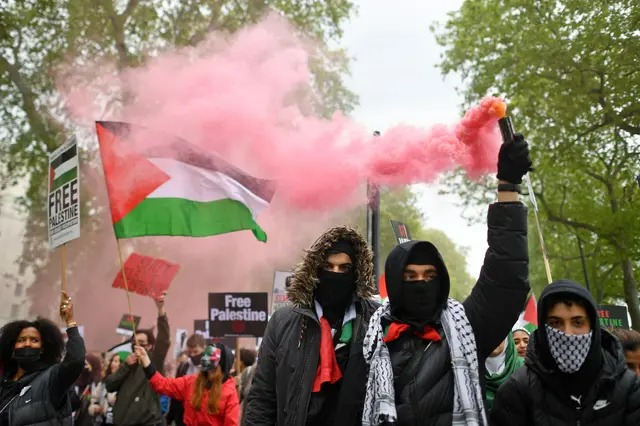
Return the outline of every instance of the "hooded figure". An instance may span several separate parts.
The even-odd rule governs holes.
[[[496,426],[517,425],[614,425],[627,426],[640,424],[640,379],[627,369],[620,344],[610,333],[600,327],[595,300],[583,286],[568,280],[559,280],[547,286],[541,295],[538,305],[538,318],[539,328],[532,333],[525,361],[525,367],[518,371],[498,390],[491,414],[492,421]]]
[[[287,291],[291,305],[278,309],[270,319],[260,349],[255,374],[247,400],[246,416],[242,423],[248,425],[360,425],[366,380],[366,366],[362,354],[363,340],[370,316],[379,305],[370,299],[374,293],[373,268],[373,256],[363,237],[352,229],[341,226],[329,230],[315,242],[295,269]]]
[[[523,358],[519,356],[511,332],[501,346],[501,351],[494,351],[485,363],[486,370],[485,379],[485,407],[488,413],[491,410],[496,393],[499,387],[516,371],[525,364]]]
[[[449,298],[450,280],[447,268],[439,252],[432,243],[424,241],[411,241],[396,246],[387,257],[385,272],[389,300],[372,317],[365,341],[364,356],[370,365],[363,419],[363,425],[378,425],[388,423],[403,425],[486,425],[483,399],[484,361],[504,339],[517,319],[529,291],[528,275],[527,210],[521,203],[499,202],[489,206],[488,223],[488,249],[480,276],[470,296],[462,304]]]

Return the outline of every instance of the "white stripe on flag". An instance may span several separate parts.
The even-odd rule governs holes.
[[[68,171],[74,168],[78,167],[78,158],[79,157],[75,156],[74,157],[58,166],[54,171],[55,175],[54,179],[59,177],[61,176]]]
[[[172,178],[147,196],[147,198],[180,198],[194,201],[207,202],[225,199],[231,199],[239,201],[246,205],[252,212],[255,218],[262,210],[268,206],[268,202],[260,198],[238,182],[224,174],[193,166],[173,159],[161,158],[149,158],[149,160]]]

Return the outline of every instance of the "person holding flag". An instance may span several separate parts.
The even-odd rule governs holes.
[[[135,425],[153,426],[158,425],[164,425],[165,421],[161,411],[160,399],[151,388],[144,374],[143,368],[139,364],[139,359],[135,353],[131,353],[117,371],[105,377],[104,382],[107,392],[117,392],[117,397],[113,410],[113,423],[120,426]],[[160,372],[164,372],[164,360],[170,348],[170,332],[169,325],[165,310],[165,293],[159,299],[155,301],[158,313],[157,326],[158,334],[156,339],[151,330],[136,330],[135,342],[149,352],[154,366]]]

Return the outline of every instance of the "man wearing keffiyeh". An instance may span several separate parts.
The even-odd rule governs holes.
[[[371,426],[392,424],[403,425],[446,425],[487,426],[482,392],[486,359],[505,337],[517,319],[528,293],[527,209],[518,199],[522,178],[531,168],[528,145],[520,134],[501,146],[498,162],[498,202],[490,205],[487,219],[489,245],[479,279],[470,296],[462,303],[449,298],[450,280],[445,262],[434,245],[425,241],[413,241],[397,245],[388,256],[385,267],[385,276],[389,300],[373,315],[364,343],[364,356],[370,367],[366,392],[362,425]]]

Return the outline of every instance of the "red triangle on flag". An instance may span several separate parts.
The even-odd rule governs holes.
[[[96,128],[109,199],[113,225],[118,222],[129,213],[153,191],[170,179],[168,175],[148,160],[129,149],[125,145],[115,133],[110,130],[111,127],[121,123],[109,123],[109,129],[102,122],[96,122]]]
[[[537,309],[537,305],[535,295],[531,294],[527,301],[523,317],[523,320],[535,325],[538,326]]]

